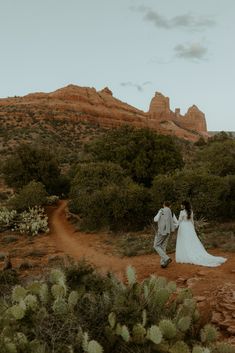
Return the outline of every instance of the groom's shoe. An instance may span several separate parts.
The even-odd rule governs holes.
[[[172,261],[172,260],[170,257],[165,263],[161,265],[162,268],[166,268]]]

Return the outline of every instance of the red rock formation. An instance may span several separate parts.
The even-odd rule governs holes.
[[[183,117],[180,113],[180,109],[176,108],[174,114],[170,109],[170,105],[169,98],[165,96],[158,92],[156,92],[155,96],[152,100],[150,104],[149,114],[151,118],[157,120],[155,121],[161,122],[161,126],[165,126],[169,131],[173,129],[177,135],[177,130],[182,129],[186,130],[193,131],[200,133],[205,136],[207,135],[207,130],[206,121],[204,113],[199,110],[196,105],[194,105],[188,109],[187,113]]]
[[[170,108],[169,97],[165,97],[164,95],[159,92],[156,92],[154,97],[152,99],[150,104],[149,113],[153,118],[158,118],[163,117],[164,114],[167,114],[166,115],[170,113]]]
[[[200,132],[205,132],[207,131],[207,127],[206,123],[205,114],[198,109],[196,105],[192,105],[194,106],[190,107],[185,115],[185,118],[183,123],[185,127],[190,128],[188,129],[196,130]]]
[[[196,106],[190,107],[185,116],[180,116],[180,111],[178,108],[175,113],[170,110],[169,97],[165,97],[157,91],[150,104],[150,110],[146,113],[113,97],[111,90],[107,87],[97,92],[95,88],[81,87],[74,85],[70,85],[50,93],[37,93],[29,94],[23,97],[0,99],[0,115],[11,114],[14,112],[14,116],[24,116],[26,120],[28,115],[33,114],[42,119],[70,119],[76,121],[84,120],[96,123],[104,127],[117,127],[125,124],[129,124],[138,127],[149,127],[161,133],[175,135],[188,140],[196,141],[201,135],[205,136],[207,132],[206,127],[205,115]]]

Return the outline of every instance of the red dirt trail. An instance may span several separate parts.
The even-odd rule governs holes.
[[[125,272],[126,267],[129,265],[135,266],[139,280],[143,279],[151,274],[155,274],[166,277],[172,280],[180,278],[192,278],[197,274],[206,280],[206,287],[214,282],[216,288],[220,283],[224,283],[225,279],[231,281],[235,284],[235,254],[226,253],[222,252],[217,249],[209,252],[215,255],[228,257],[228,261],[224,265],[215,268],[211,268],[186,264],[179,264],[175,263],[174,258],[172,263],[165,269],[160,268],[159,263],[159,258],[157,254],[143,255],[131,257],[120,257],[112,253],[112,246],[106,244],[105,240],[112,235],[108,234],[97,234],[83,233],[75,230],[73,226],[68,221],[66,217],[66,209],[67,205],[66,201],[61,201],[58,208],[53,211],[50,217],[51,235],[57,248],[64,253],[69,255],[78,260],[84,257],[102,271],[111,271],[122,276]]]

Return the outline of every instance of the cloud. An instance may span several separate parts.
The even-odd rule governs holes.
[[[190,44],[185,44],[187,45],[180,44],[176,45],[174,49],[176,57],[191,60],[201,60],[206,59],[206,55],[208,51],[208,49],[204,46],[199,43],[192,43]]]
[[[121,82],[120,85],[124,87],[132,87],[136,88],[139,92],[143,92],[144,90],[144,86],[151,84],[153,83],[150,81],[146,81],[141,84],[137,84],[129,81],[125,82]]]
[[[156,27],[166,29],[168,30],[178,28],[191,30],[195,31],[202,30],[215,25],[216,23],[214,20],[208,17],[200,17],[202,16],[197,17],[189,13],[184,14],[180,15],[170,18],[164,16],[158,12],[148,7],[141,6],[139,7],[132,7],[132,9],[139,11],[144,13],[144,18],[145,20],[153,23]]]

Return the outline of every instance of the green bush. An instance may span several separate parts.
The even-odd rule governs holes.
[[[209,324],[201,328],[195,301],[190,291],[181,289],[177,290],[175,283],[169,282],[164,278],[152,276],[139,283],[136,280],[135,270],[129,266],[127,270],[127,283],[125,284],[117,280],[113,275],[109,274],[102,280],[100,275],[85,268],[83,263],[82,270],[77,269],[79,274],[77,278],[73,268],[72,275],[76,277],[77,287],[69,288],[66,275],[70,270],[66,268],[65,273],[58,269],[52,271],[47,281],[37,281],[29,283],[25,286],[19,285],[15,286],[9,299],[4,302],[0,301],[0,311],[1,315],[0,328],[0,339],[1,353],[15,352],[20,353],[47,352],[62,353],[91,353],[158,352],[172,352],[176,353],[193,352],[233,352],[232,348],[224,343],[216,343],[218,332]],[[89,285],[92,277],[94,285]],[[99,291],[96,287],[100,281]]]
[[[216,140],[210,143],[201,150],[198,154],[198,159],[201,163],[208,164],[209,173],[220,176],[233,175],[235,174],[235,139],[227,138],[223,140]]]
[[[143,228],[149,220],[149,209],[150,199],[148,191],[143,187],[132,182],[130,178],[126,177],[121,167],[112,163],[101,162],[97,163],[83,164],[77,167],[77,174],[72,182],[72,186],[70,194],[70,202],[69,206],[71,211],[79,214],[82,220],[82,226],[90,230],[99,229],[103,227],[108,227],[112,230],[135,230]]]
[[[229,189],[229,194],[227,195],[226,202],[226,207],[225,214],[227,211],[227,217],[231,219],[234,219],[235,211],[235,175],[230,175],[226,177],[227,183],[228,181]]]
[[[33,207],[45,205],[47,202],[47,193],[43,184],[39,182],[31,181],[30,183],[25,186],[14,196],[9,201],[9,206],[13,209],[20,211],[26,210]]]
[[[148,129],[135,129],[129,126],[124,126],[110,131],[104,135],[86,146],[86,150],[93,155],[94,161],[110,161],[119,164],[135,182],[142,184],[149,187],[155,175],[169,173],[177,169],[181,169],[183,166],[183,161],[179,147],[175,143],[173,139],[169,136],[159,135],[153,131]]]
[[[185,171],[169,176],[162,175],[154,178],[153,185],[151,191],[152,199],[156,209],[160,208],[164,200],[171,200],[175,211],[180,209],[180,203],[185,199],[191,200],[192,205],[195,213],[198,218],[203,217],[207,219],[223,219],[229,216],[230,199],[230,195],[234,192],[233,179],[224,178],[217,176],[204,173],[199,173],[196,171]],[[230,180],[231,186],[229,183]]]
[[[15,150],[13,155],[6,160],[2,168],[3,175],[6,182],[9,186],[16,188],[21,188],[29,183],[33,180],[44,184],[48,193],[53,194],[58,194],[62,193],[65,185],[69,182],[61,176],[59,166],[57,161],[51,151],[47,148],[26,144],[21,145]]]

